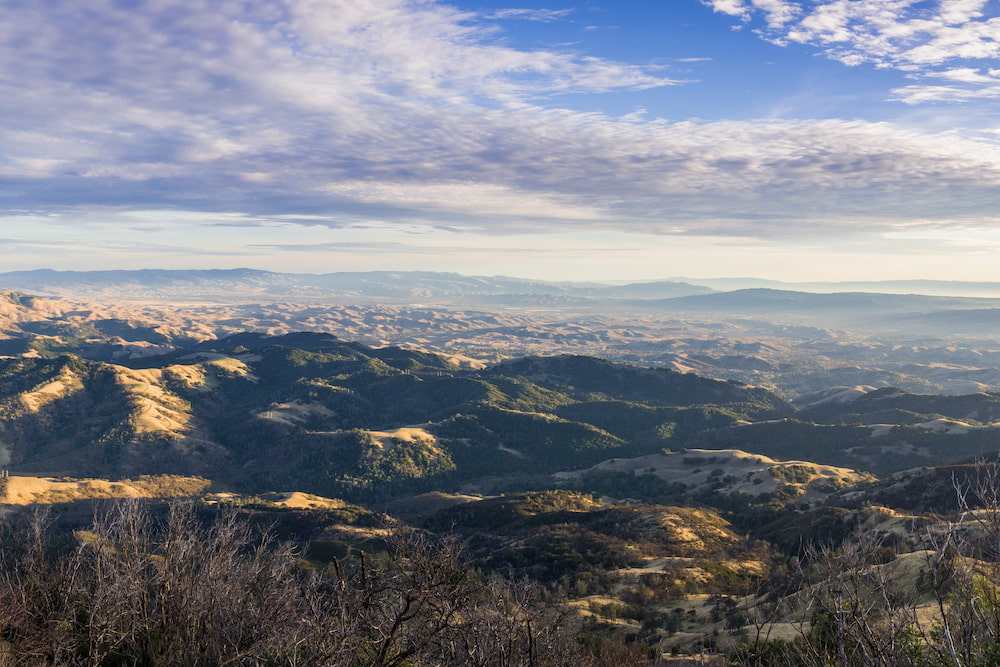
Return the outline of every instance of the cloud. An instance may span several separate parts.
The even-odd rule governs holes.
[[[39,250],[50,251],[61,251],[78,254],[82,253],[109,252],[113,254],[124,254],[138,255],[142,254],[157,255],[169,254],[188,257],[200,255],[225,256],[244,256],[248,254],[246,251],[230,249],[220,250],[214,248],[210,250],[193,245],[174,245],[121,240],[113,241],[82,237],[59,240],[8,237],[0,239],[0,247],[14,253],[28,253]]]
[[[731,16],[748,17],[751,9],[741,0],[702,0],[704,5],[712,7],[715,12],[727,14]]]
[[[893,89],[891,99],[901,101],[912,105],[927,102],[963,102],[1000,97],[1000,70],[964,67],[932,72],[926,72],[921,79],[944,79],[952,85],[926,84],[917,84]]]
[[[957,68],[936,72],[928,73],[928,76],[964,83],[972,83],[995,84],[1000,83],[997,70],[991,70],[984,74],[981,70],[973,68]]]
[[[762,36],[777,44],[799,43],[815,46],[828,57],[851,66],[868,64],[883,68],[893,68],[923,76],[940,76],[952,72],[977,71],[969,67],[954,67],[953,63],[995,63],[1000,54],[1000,12],[994,0],[816,0],[809,2],[786,0],[706,0],[715,11],[741,18],[744,23],[756,16],[762,17],[765,24],[759,31]],[[954,89],[954,94],[942,89],[935,94],[917,94],[899,98],[910,103],[943,100],[956,101],[993,95],[976,95],[976,87],[992,83],[967,77],[961,80],[967,87]]]
[[[543,9],[512,9],[500,9],[484,14],[483,17],[489,19],[520,19],[541,22],[549,22],[561,20],[572,14],[575,10],[571,8],[559,10]]]
[[[602,212],[591,207],[581,206],[565,196],[529,192],[524,189],[489,183],[383,183],[376,183],[361,181],[338,181],[325,187],[326,192],[354,201],[390,206],[433,214],[435,212],[468,216],[479,216],[484,211],[493,211],[495,216],[503,216],[524,221],[550,220],[567,221],[600,220]]]
[[[929,102],[962,102],[980,99],[988,99],[1000,97],[1000,81],[996,85],[965,88],[954,86],[924,85],[916,85],[900,87],[892,90],[892,95],[891,99],[901,101],[911,105]]]
[[[247,248],[294,253],[321,253],[326,254],[335,253],[356,254],[360,252],[371,253],[439,256],[460,253],[464,255],[473,254],[486,255],[520,253],[530,255],[551,256],[555,251],[551,248],[517,248],[480,245],[421,245],[397,242],[336,242],[305,244],[297,243],[249,244]],[[621,251],[620,247],[612,249],[559,247],[558,252],[584,251],[589,252],[608,252]]]
[[[679,85],[659,70],[556,50],[521,51],[505,45],[496,25],[433,0],[183,0],[135,3],[51,1],[11,3],[0,22],[0,210],[86,222],[95,214],[108,224],[131,225],[136,212],[158,209],[163,226],[173,216],[238,227],[290,224],[339,228],[374,221],[501,234],[538,231],[612,230],[665,234],[716,234],[747,237],[892,228],[915,215],[933,224],[1000,211],[1000,155],[995,137],[925,134],[887,124],[858,121],[671,122],[630,114],[621,118],[560,108],[561,94],[640,90]],[[765,11],[774,30],[839,34],[836,14],[824,19],[786,2],[718,2],[715,9],[729,13]],[[952,3],[940,21],[959,21],[974,14],[971,4]],[[879,4],[902,12],[907,3],[887,0]],[[962,67],[948,66],[954,83]],[[933,95],[914,89],[899,96]]]

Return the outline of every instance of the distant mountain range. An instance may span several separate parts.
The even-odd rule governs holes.
[[[1000,297],[1000,282],[976,281],[919,280],[847,281],[837,281],[787,282],[754,278],[720,278],[710,279],[679,277],[673,277],[668,280],[709,287],[714,290],[727,291],[760,288],[828,293],[835,292],[874,292],[894,294],[917,294],[947,296],[967,296]]]
[[[861,292],[814,293],[764,288],[750,288],[709,294],[676,297],[655,301],[662,307],[679,311],[717,312],[731,315],[816,316],[835,316],[845,324],[871,321],[872,316],[880,320],[891,314],[905,314],[947,313],[950,317],[952,312],[1000,308],[1000,299],[970,297],[932,296],[913,294],[894,294]]]
[[[504,276],[468,276],[455,273],[420,271],[335,272],[323,274],[286,273],[241,268],[204,270],[162,270],[60,271],[45,269],[0,273],[0,288],[53,296],[115,297],[137,299],[188,296],[230,300],[287,296],[299,298],[318,298],[336,295],[382,299],[431,299],[473,297],[552,297],[589,300],[651,300],[736,291],[744,295],[755,291],[833,293],[875,293],[897,295],[930,295],[944,297],[1000,297],[1000,282],[975,282],[919,280],[863,281],[793,283],[751,278],[723,278],[713,279],[677,278],[621,284],[535,280]]]
[[[499,276],[481,277],[439,272],[340,272],[325,274],[304,274],[280,273],[249,269],[207,270],[58,271],[43,269],[0,273],[0,288],[50,296],[133,299],[199,298],[229,302],[286,297],[309,300],[337,296],[357,299],[400,300],[411,304],[414,300],[509,296],[522,299],[526,296],[589,299],[660,299],[713,292],[710,288],[670,281],[648,282],[625,285],[551,282]]]

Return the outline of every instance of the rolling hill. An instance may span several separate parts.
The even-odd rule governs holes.
[[[251,491],[282,487],[329,495],[393,494],[440,485],[456,486],[482,476],[540,474],[597,462],[610,456],[646,454],[663,446],[673,432],[680,411],[704,405],[719,412],[715,424],[783,416],[794,408],[767,391],[663,369],[652,370],[579,357],[536,358],[485,369],[466,368],[445,356],[392,347],[372,348],[324,334],[301,333],[275,337],[250,333],[195,344],[183,349],[115,364],[67,356],[0,359],[0,427],[11,469],[112,477],[157,473],[209,475]],[[663,427],[641,436],[599,416],[631,404],[647,405]],[[591,406],[572,414],[573,405]]]

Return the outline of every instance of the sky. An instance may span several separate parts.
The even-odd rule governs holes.
[[[750,276],[790,281],[907,279],[1000,280],[1000,0],[592,0],[539,2],[384,0],[0,0],[0,271],[29,269],[250,268],[296,272],[428,270],[560,280],[648,280],[674,276]]]

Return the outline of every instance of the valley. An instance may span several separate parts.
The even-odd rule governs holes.
[[[158,527],[183,504],[201,527],[235,519],[296,547],[301,567],[338,576],[341,586],[366,590],[368,577],[415,575],[390,563],[395,549],[419,536],[445,550],[462,545],[452,564],[483,587],[462,618],[507,613],[482,605],[503,586],[529,586],[516,626],[531,643],[532,623],[564,623],[574,662],[641,664],[821,664],[830,657],[829,615],[856,594],[850,618],[840,618],[852,665],[870,656],[920,652],[929,664],[948,655],[939,631],[981,600],[959,596],[966,581],[990,575],[1000,554],[993,554],[1000,438],[1000,344],[986,334],[948,335],[890,328],[900,318],[960,317],[992,302],[985,298],[713,292],[707,287],[676,297],[683,285],[579,286],[490,282],[434,274],[324,277],[299,301],[258,301],[262,276],[175,277],[94,277],[43,296],[8,290],[0,305],[0,507],[12,538],[33,507],[49,507],[54,545],[70,536],[95,546],[131,538],[111,529],[120,506],[149,512],[149,545],[159,544]],[[988,649],[988,629],[966,624],[968,665]],[[415,307],[413,290],[419,290],[429,303]],[[909,649],[886,645],[906,635]],[[445,650],[431,640],[421,651]],[[169,303],[179,289],[187,303]]]

